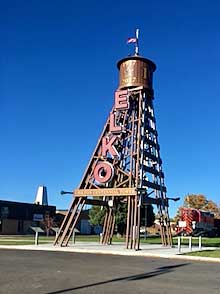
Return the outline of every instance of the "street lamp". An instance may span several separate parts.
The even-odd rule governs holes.
[[[180,200],[180,197],[167,197],[166,199],[170,200],[175,201],[175,202]]]
[[[60,193],[61,195],[68,194],[73,194],[73,192],[65,191],[62,190]]]

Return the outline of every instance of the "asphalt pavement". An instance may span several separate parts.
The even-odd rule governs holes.
[[[59,252],[16,250],[0,249],[0,293],[3,294],[36,294],[95,293],[115,293],[128,294],[132,293],[163,294],[208,294],[220,294],[220,264],[187,260],[177,260],[145,257],[108,255],[67,252]]]
[[[0,245],[0,249],[7,249],[26,250],[47,251],[68,252],[83,253],[102,254],[134,256],[156,257],[176,259],[200,260],[205,261],[220,262],[220,258],[215,258],[196,256],[182,255],[194,251],[209,250],[214,250],[217,248],[211,247],[206,247],[200,248],[197,246],[193,246],[190,250],[189,246],[182,246],[180,251],[177,246],[169,247],[170,246],[165,247],[160,244],[141,244],[141,250],[137,250],[126,249],[124,243],[117,243],[110,245],[101,245],[96,242],[76,242],[75,244],[71,244],[71,243],[67,246],[62,247],[58,245],[56,247],[52,244],[28,245]]]

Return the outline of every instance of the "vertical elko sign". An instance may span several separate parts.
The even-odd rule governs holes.
[[[107,135],[102,138],[101,147],[101,155],[103,158],[107,158],[107,153],[108,155],[109,153],[112,158],[119,157],[119,153],[114,145],[117,141],[122,131],[122,126],[120,125],[116,125],[116,120],[115,115],[116,111],[120,111],[125,110],[129,108],[128,95],[128,91],[126,90],[122,90],[120,91],[116,91],[115,94],[115,101],[113,110],[110,114],[109,121],[109,131],[110,135]],[[106,161],[99,161],[95,167],[94,169],[93,176],[95,180],[98,184],[106,184],[113,178],[114,174],[114,170],[113,166],[109,161],[105,160]]]

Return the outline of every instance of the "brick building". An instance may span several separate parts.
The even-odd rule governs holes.
[[[23,234],[28,233],[30,226],[34,226],[39,225],[39,222],[44,220],[45,216],[53,218],[56,213],[56,207],[54,206],[42,205],[27,203],[16,202],[0,200],[0,234]]]

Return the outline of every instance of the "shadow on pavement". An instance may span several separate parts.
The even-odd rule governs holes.
[[[108,280],[94,283],[84,285],[76,287],[61,290],[45,293],[48,294],[59,294],[67,292],[91,287],[120,281],[132,281],[145,279],[149,278],[163,274],[174,271],[173,270],[173,269],[191,264],[189,263],[181,263],[183,264],[172,265],[160,267],[152,272],[144,273],[136,275],[129,276],[118,278]]]

